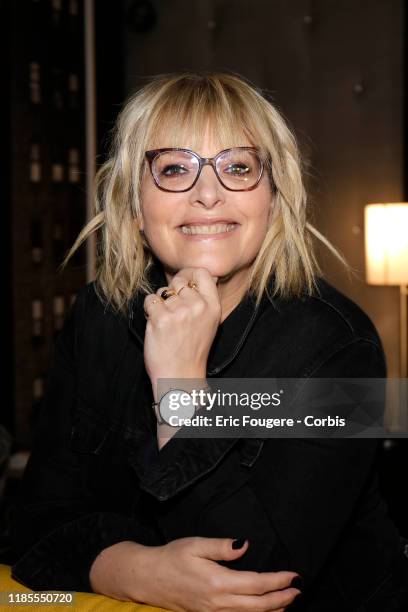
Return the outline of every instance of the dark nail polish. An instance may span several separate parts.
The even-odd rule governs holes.
[[[297,576],[293,578],[290,584],[290,587],[296,588],[300,590],[303,589],[303,585],[304,583],[303,579],[299,576]]]
[[[232,545],[232,549],[238,549],[242,548],[245,543],[246,539],[247,538],[237,538],[239,539],[234,539]]]

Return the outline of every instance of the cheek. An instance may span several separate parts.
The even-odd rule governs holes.
[[[148,242],[152,250],[158,255],[168,251],[168,249],[173,247],[174,239],[173,231],[177,220],[177,210],[180,209],[180,203],[173,197],[169,194],[162,192],[154,186],[149,186],[141,191],[141,202],[143,229]]]
[[[258,199],[253,204],[250,215],[247,215],[247,221],[249,230],[246,236],[247,243],[251,245],[251,249],[256,253],[260,248],[269,228],[273,205],[270,197],[267,197],[262,200]]]
[[[266,233],[272,213],[273,207],[272,195],[267,192],[266,193],[252,201],[247,211],[248,221],[253,224],[254,231],[258,233]]]
[[[165,206],[164,198],[159,190],[154,186],[149,185],[142,186],[141,193],[141,206],[143,222],[145,230],[149,231],[153,227],[158,228],[166,222],[166,212],[169,213],[169,207]]]

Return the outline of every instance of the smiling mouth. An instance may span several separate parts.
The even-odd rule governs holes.
[[[217,223],[219,224],[203,225],[184,225],[180,228],[183,233],[189,235],[207,235],[224,233],[232,231],[238,224],[236,223]]]

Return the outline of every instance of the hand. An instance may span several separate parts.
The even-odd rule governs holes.
[[[158,378],[205,378],[209,352],[221,319],[221,307],[216,284],[218,279],[211,276],[206,268],[184,268],[174,276],[169,286],[177,292],[184,287],[180,293],[165,300],[158,299],[163,287],[154,294],[149,294],[144,301],[144,309],[148,316],[146,327],[144,347],[144,358],[146,370],[152,383],[156,400],[156,384]],[[191,279],[198,285],[198,291],[187,286]]]
[[[176,612],[225,612],[270,611],[283,612],[294,600],[300,591],[289,586],[296,574],[288,571],[257,573],[259,572],[233,570],[217,564],[217,560],[234,560],[243,555],[249,546],[247,541],[241,549],[235,550],[231,548],[232,540],[228,538],[187,537],[175,540],[163,546],[147,547],[131,542],[122,542],[107,549],[98,556],[91,569],[91,583],[94,591],[119,599],[141,602],[155,606],[167,608]]]

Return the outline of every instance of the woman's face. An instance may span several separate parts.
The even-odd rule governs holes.
[[[259,251],[267,230],[272,204],[272,192],[267,173],[265,170],[257,187],[250,191],[235,192],[225,189],[218,180],[212,167],[206,164],[202,169],[199,179],[189,191],[176,193],[164,192],[157,187],[149,170],[143,176],[141,189],[142,217],[141,227],[153,252],[169,272],[176,273],[184,267],[206,267],[213,276],[220,278],[246,275]],[[208,132],[199,150],[194,151],[203,157],[214,157],[222,148],[216,138]],[[219,225],[220,233],[210,234],[185,233],[192,224]],[[232,231],[225,232],[225,223],[234,224]],[[243,141],[239,146],[254,146],[249,141]],[[162,148],[167,145],[163,141]]]

